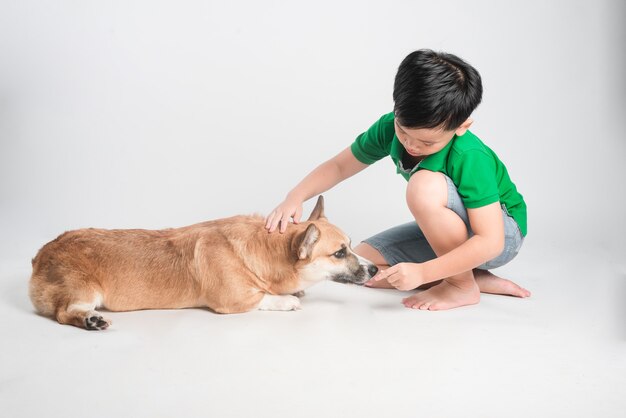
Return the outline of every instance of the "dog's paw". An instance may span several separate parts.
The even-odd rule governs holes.
[[[108,328],[112,323],[108,320],[107,320],[98,314],[89,314],[85,319],[85,328],[88,330],[104,330]]]
[[[261,301],[258,307],[259,310],[288,311],[301,309],[300,301],[298,297],[291,295],[274,295],[266,294]]]
[[[279,310],[287,310],[285,311],[293,310],[297,310],[301,309],[301,303],[299,297],[291,295],[287,295],[283,301],[282,302],[282,309]]]

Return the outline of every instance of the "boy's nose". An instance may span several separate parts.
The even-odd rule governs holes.
[[[375,276],[379,269],[378,268],[376,265],[370,265],[368,268],[368,272],[371,277]]]

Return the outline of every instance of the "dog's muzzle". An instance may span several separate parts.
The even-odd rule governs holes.
[[[360,285],[362,285],[370,280],[374,276],[375,276],[379,269],[376,265],[369,263],[365,264],[360,264],[359,266],[360,268],[353,274],[348,274],[344,273],[335,275],[330,280],[341,283],[350,283]]]

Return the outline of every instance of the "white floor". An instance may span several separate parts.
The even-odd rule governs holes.
[[[198,309],[177,311],[150,311],[107,314],[114,321],[111,330],[92,333],[36,316],[27,297],[27,281],[31,270],[27,260],[4,260],[0,272],[0,415],[11,418],[44,416],[49,417],[373,417],[404,416],[441,417],[623,417],[626,409],[626,264],[599,251],[568,251],[529,245],[513,264],[498,273],[509,276],[534,292],[528,300],[484,294],[480,305],[443,312],[410,311],[400,304],[401,292],[327,283],[311,288],[303,300],[303,310],[295,312],[262,312],[225,316]]]

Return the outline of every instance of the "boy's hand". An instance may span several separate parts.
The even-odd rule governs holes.
[[[395,288],[403,291],[412,290],[425,283],[425,279],[422,265],[418,263],[399,263],[385,270],[381,270],[374,276],[373,280],[377,281],[385,279]]]
[[[279,233],[284,233],[290,220],[292,217],[295,224],[299,223],[303,209],[301,201],[287,199],[274,209],[266,218],[266,222],[265,227],[269,233],[274,232],[280,223]]]

